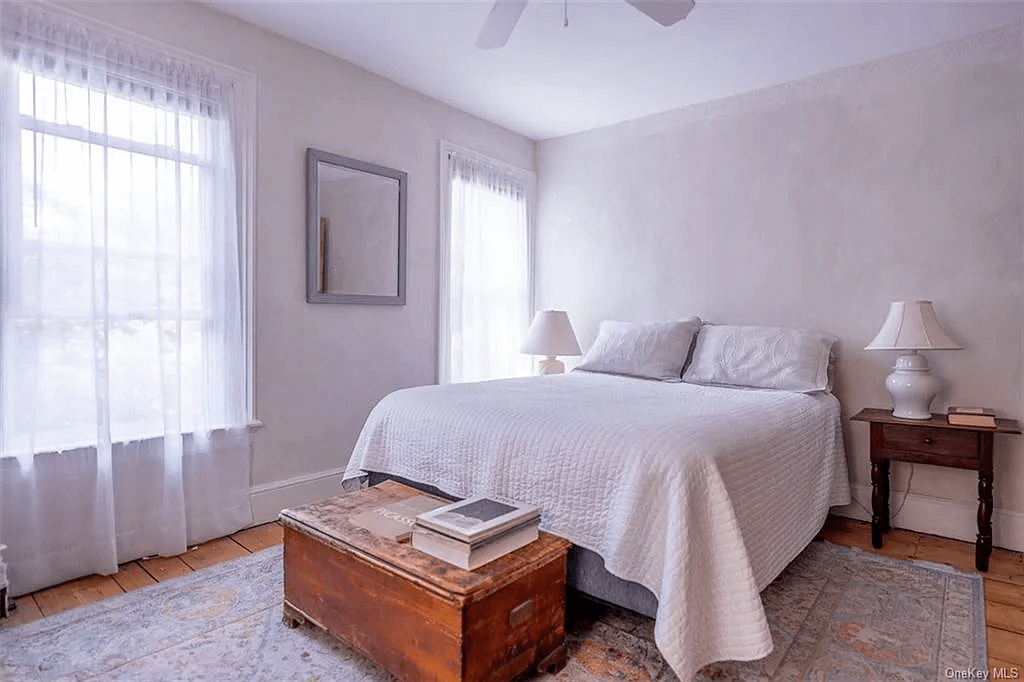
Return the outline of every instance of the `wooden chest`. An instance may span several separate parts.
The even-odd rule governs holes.
[[[373,659],[401,680],[502,682],[533,668],[544,667],[559,660],[565,635],[565,589],[567,541],[543,532],[538,540],[469,573],[412,548],[408,543],[395,543],[351,524],[348,519],[359,512],[422,493],[391,481],[377,486],[303,507],[281,511],[280,520],[284,528],[284,619],[291,627],[308,620]]]

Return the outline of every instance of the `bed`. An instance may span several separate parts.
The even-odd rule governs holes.
[[[404,389],[385,397],[369,415],[342,478],[350,484],[369,475],[394,477],[459,498],[482,493],[497,494],[540,506],[544,530],[569,538],[579,549],[570,581],[584,591],[614,602],[641,600],[623,605],[655,614],[655,643],[680,679],[690,679],[701,666],[720,660],[753,660],[768,655],[773,644],[759,594],[817,534],[830,506],[849,503],[849,487],[837,399],[827,391],[803,392],[751,389],[661,381],[597,372],[577,371],[562,375]]]

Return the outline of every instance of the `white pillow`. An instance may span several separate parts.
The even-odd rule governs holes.
[[[828,334],[788,328],[723,325],[704,325],[698,334],[692,360],[682,379],[689,383],[775,389],[797,392],[812,392],[829,390],[829,362],[831,349],[837,338]]]
[[[694,336],[700,328],[701,320],[695,316],[684,320],[660,322],[642,322],[638,323],[611,321],[603,321],[600,325],[597,338],[576,369],[586,371],[618,374],[666,381],[679,382]]]

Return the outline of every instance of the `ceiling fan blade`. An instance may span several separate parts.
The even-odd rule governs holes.
[[[496,0],[476,42],[476,48],[492,49],[501,47],[505,45],[524,10],[529,0]]]
[[[686,18],[695,5],[694,0],[625,0],[631,5],[663,26],[671,26]]]

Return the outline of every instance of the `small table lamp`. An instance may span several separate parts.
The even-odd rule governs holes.
[[[926,359],[918,350],[947,350],[964,348],[949,337],[940,326],[930,301],[901,301],[891,303],[888,315],[877,335],[865,349],[870,350],[891,350],[908,351],[897,358],[893,373],[886,378],[886,386],[893,400],[893,417],[922,420],[931,418],[929,405],[941,386],[939,380],[931,375]]]
[[[539,374],[544,375],[564,373],[564,362],[557,360],[555,356],[578,356],[582,353],[566,311],[546,310],[537,313],[519,352],[526,354],[547,356],[539,362]]]

